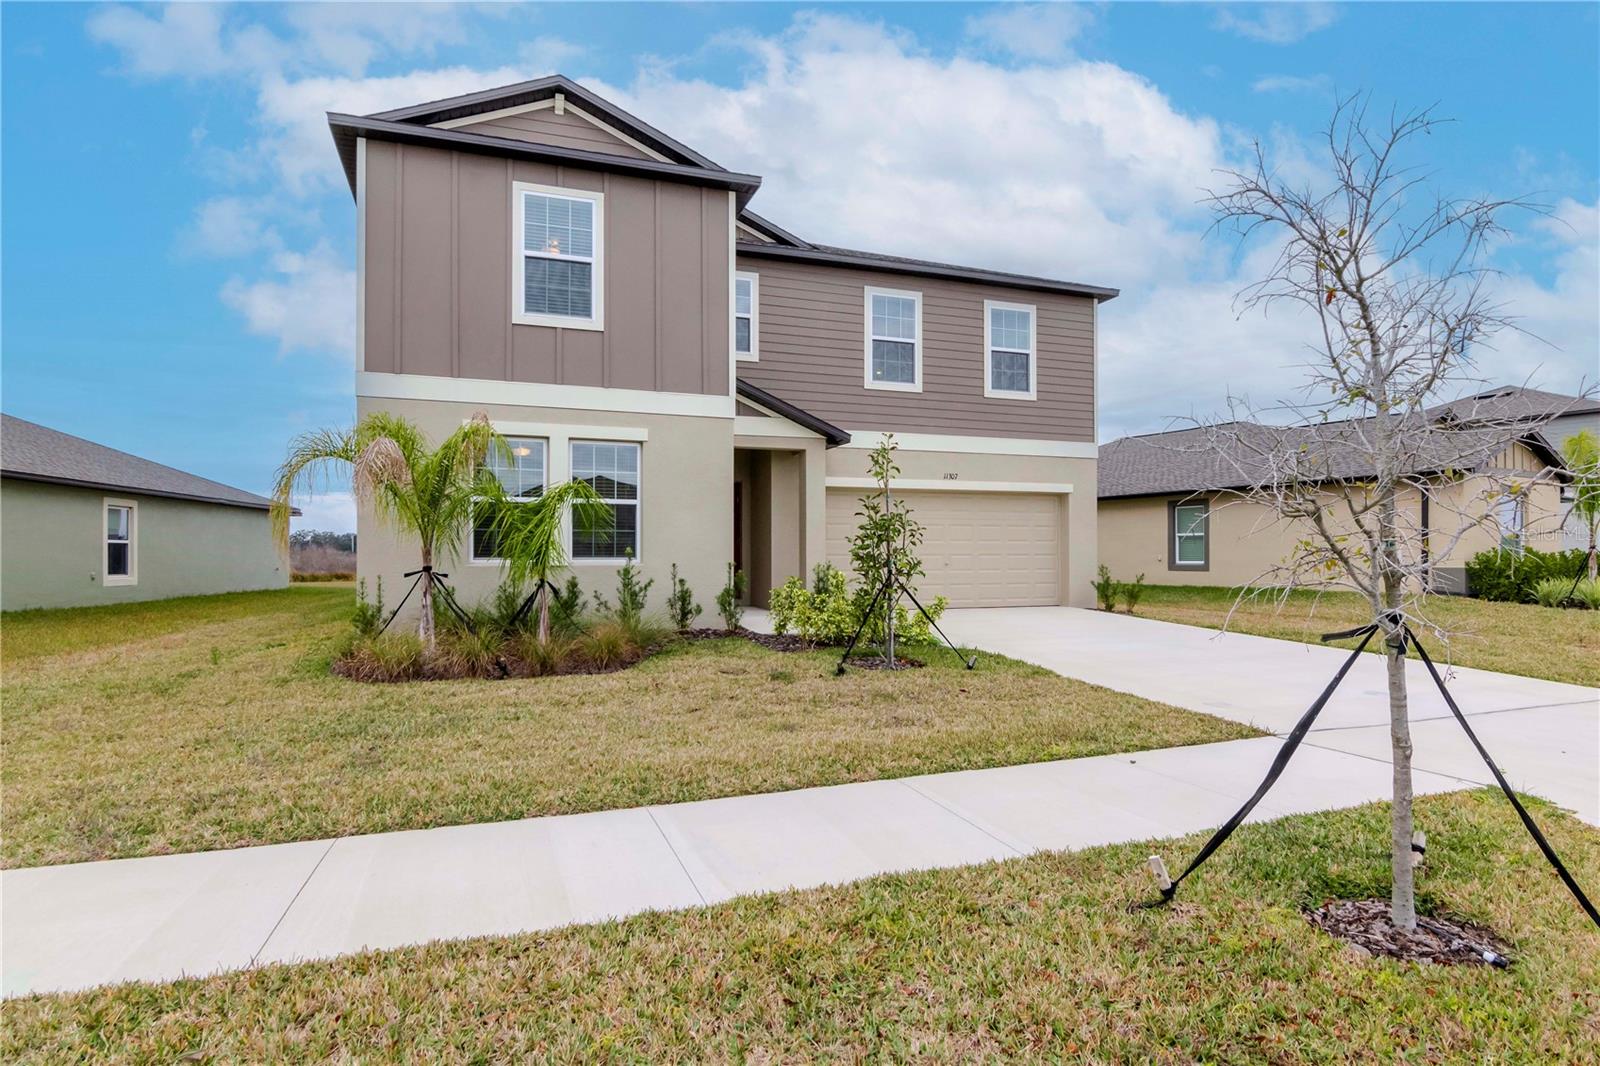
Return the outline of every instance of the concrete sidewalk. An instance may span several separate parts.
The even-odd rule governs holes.
[[[1345,650],[1082,609],[1048,607],[951,610],[940,623],[953,641],[1039,664],[1064,675],[1143,697],[1245,723],[1282,735],[1289,730],[1349,654]],[[1554,801],[1592,824],[1600,825],[1600,689],[1468,668],[1440,666],[1455,699],[1513,787]],[[1389,761],[1386,666],[1381,656],[1363,655],[1319,718],[1305,744]],[[1415,767],[1482,784],[1493,784],[1492,775],[1469,743],[1420,661],[1407,661],[1407,677]],[[1437,660],[1445,658],[1442,649],[1429,648]]]
[[[155,980],[451,938],[506,934],[722,901],[737,895],[849,881],[887,872],[960,865],[1026,854],[1194,832],[1220,824],[1253,789],[1281,743],[1270,737],[1199,746],[880,781],[672,805],[210,852],[0,871],[4,991],[7,996],[133,980]],[[1259,820],[1385,799],[1390,775],[1383,761],[1339,752],[1305,748],[1254,816]],[[1464,788],[1461,780],[1423,772],[1419,792]]]

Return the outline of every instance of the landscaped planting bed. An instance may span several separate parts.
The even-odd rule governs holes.
[[[240,601],[227,597],[35,615],[16,642],[8,617],[4,667],[4,741],[0,794],[5,813],[4,865],[23,866],[237,846],[663,803],[1257,736],[1245,726],[1097,688],[1004,657],[984,655],[970,672],[945,650],[917,649],[926,668],[899,672],[853,670],[836,677],[837,650],[776,651],[744,638],[671,641],[627,670],[601,674],[375,685],[334,676],[331,663],[350,633],[353,590],[310,583]]]
[[[506,938],[447,943],[156,985],[136,985],[8,1002],[0,1058],[18,1062],[329,1061],[793,1062],[820,1061],[1187,1063],[1595,1062],[1600,1032],[1600,939],[1497,793],[1425,797],[1416,807],[1432,843],[1419,892],[1424,913],[1455,915],[1497,931],[1514,959],[1510,968],[1405,964],[1357,951],[1313,926],[1306,915],[1331,898],[1382,897],[1388,885],[1387,809],[1379,806],[1244,826],[1184,888],[1171,908],[1128,912],[1127,903],[1153,893],[1141,862],[1153,849],[1171,857],[1192,854],[1204,837],[1058,853],[972,867],[883,877],[838,887],[737,900],[715,907]],[[1581,881],[1600,884],[1600,834],[1542,805],[1536,815]]]

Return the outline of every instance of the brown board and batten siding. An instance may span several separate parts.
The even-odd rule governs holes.
[[[572,113],[557,115],[552,107],[535,110],[453,127],[466,132],[619,155],[635,158],[652,158],[649,154]]]
[[[364,371],[721,395],[729,392],[729,194],[722,190],[579,168],[371,140],[366,148]],[[511,323],[513,181],[604,192],[604,330],[565,329]]]
[[[1081,441],[1094,441],[1094,300],[1089,297],[826,265],[785,262],[749,256],[738,259],[738,269],[759,274],[759,361],[739,362],[738,377],[771,391],[824,420],[851,429]],[[922,391],[910,392],[866,388],[864,384],[865,342],[865,288],[869,286],[922,293]],[[1037,316],[1037,399],[1032,401],[984,397],[984,300],[1034,305]]]

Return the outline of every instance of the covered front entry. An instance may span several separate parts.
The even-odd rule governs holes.
[[[945,595],[955,607],[1043,606],[1061,604],[1062,531],[1064,498],[1061,494],[908,490],[897,495],[907,503],[925,532],[920,554],[927,575],[917,583],[928,596]],[[850,573],[848,539],[858,524],[859,501],[866,489],[830,488],[827,493],[827,551],[830,562]]]

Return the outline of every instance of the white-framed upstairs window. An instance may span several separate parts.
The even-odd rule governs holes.
[[[736,272],[735,281],[733,334],[733,348],[737,359],[756,362],[759,358],[759,275],[754,272]]]
[[[864,291],[865,303],[865,366],[864,383],[866,388],[920,392],[922,387],[922,296],[920,292],[867,287]]]
[[[641,444],[628,441],[572,440],[570,444],[571,478],[589,484],[609,507],[610,517],[594,528],[581,528],[574,520],[571,533],[571,558],[576,562],[621,564],[630,556],[637,560],[641,553]]]
[[[507,450],[491,449],[485,465],[496,477],[508,497],[519,503],[531,502],[542,496],[547,486],[548,466],[548,448],[545,439],[526,437],[506,437]],[[474,508],[470,555],[473,562],[499,562],[501,557],[493,534],[494,508],[480,501]]]
[[[517,182],[513,184],[513,323],[594,330],[603,329],[604,260],[604,200],[603,193]]]
[[[137,584],[137,504],[130,500],[105,498],[103,508],[103,534],[102,586],[126,586]]]
[[[1036,317],[1036,307],[1029,305],[986,300],[984,304],[985,324],[985,382],[984,393],[985,397],[1032,400],[1036,399]]]

